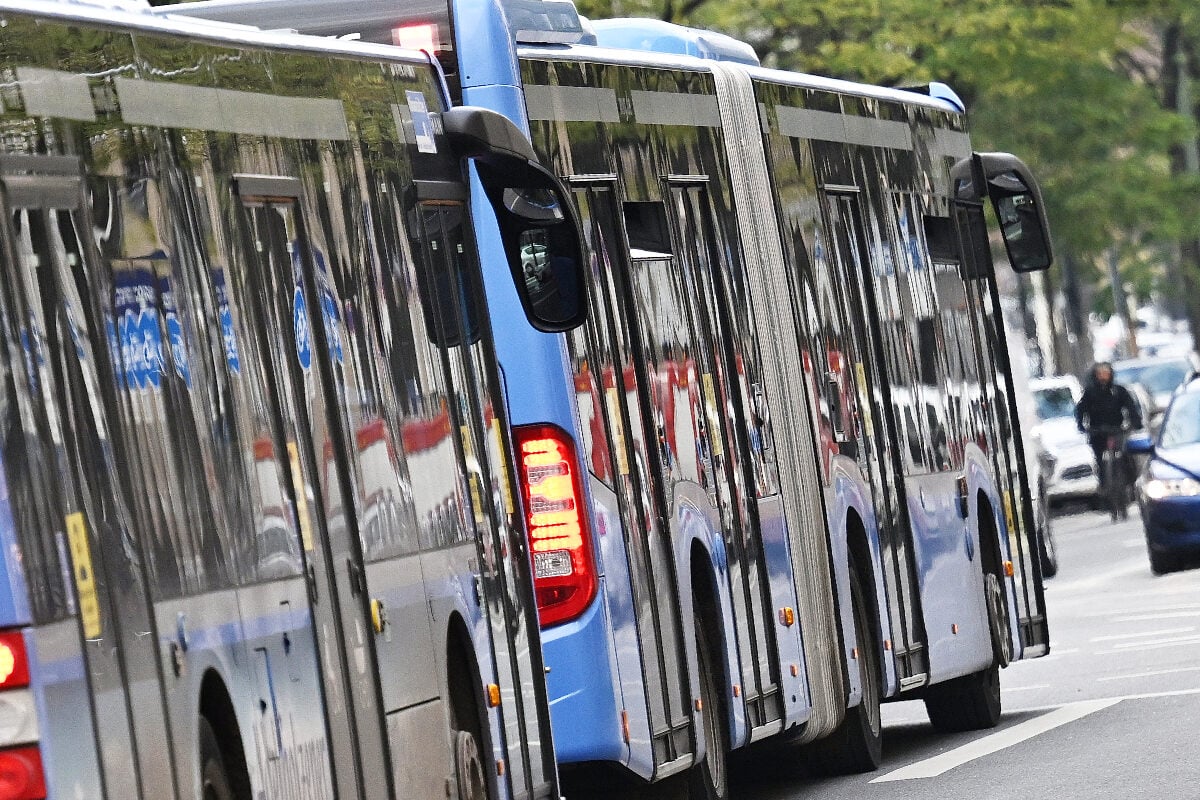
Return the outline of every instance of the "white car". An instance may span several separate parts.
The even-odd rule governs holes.
[[[1076,377],[1065,375],[1030,380],[1030,388],[1034,398],[1038,420],[1032,433],[1041,469],[1041,476],[1047,502],[1052,506],[1075,500],[1091,501],[1095,499],[1099,484],[1095,468],[1094,455],[1085,435],[1078,431],[1074,417],[1074,408],[1082,394],[1082,388]]]

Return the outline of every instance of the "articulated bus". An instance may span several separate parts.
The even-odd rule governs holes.
[[[469,209],[464,158],[505,177],[484,185],[506,236],[500,254],[519,275],[529,251],[553,260],[564,283],[582,274],[581,238],[562,186],[537,165],[528,139],[494,111],[448,107],[441,69],[420,52],[155,17],[140,9],[7,0],[0,5],[0,413],[0,798],[232,799],[559,798],[530,561],[502,383],[496,365]],[[582,302],[537,276],[514,287],[532,311],[524,323],[559,332],[581,321]],[[554,443],[534,442],[525,453],[553,470]]]
[[[754,745],[803,746],[811,761],[831,771],[869,770],[880,762],[880,702],[922,697],[937,728],[955,730],[993,726],[1000,716],[999,667],[1049,651],[1038,551],[995,282],[995,269],[1045,269],[1051,253],[1036,183],[1018,158],[972,152],[962,104],[948,88],[934,84],[921,94],[763,69],[747,46],[725,37],[647,21],[583,22],[568,2],[466,0],[450,3],[211,0],[170,9],[220,20],[423,47],[443,63],[457,101],[495,109],[529,131],[537,151],[571,189],[587,243],[589,320],[563,335],[542,333],[527,324],[506,263],[484,257],[484,277],[516,441],[555,430],[564,442],[563,483],[586,476],[580,534],[553,540],[539,536],[537,509],[565,513],[573,502],[551,503],[525,483],[555,747],[568,796],[728,797],[726,753]],[[550,261],[530,250],[527,270],[551,270]],[[474,217],[482,238],[491,225],[482,207]]]

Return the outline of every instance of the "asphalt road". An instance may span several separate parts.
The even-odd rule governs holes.
[[[1150,572],[1136,508],[1127,522],[1112,525],[1104,515],[1088,512],[1052,519],[1060,560],[1060,574],[1046,583],[1053,649],[1049,657],[1016,663],[1002,672],[1004,717],[996,730],[945,736],[932,731],[920,701],[885,705],[884,764],[870,775],[823,779],[806,776],[802,767],[758,762],[736,774],[731,794],[738,800],[910,800],[1042,800],[1200,800],[1200,568],[1155,578]]]

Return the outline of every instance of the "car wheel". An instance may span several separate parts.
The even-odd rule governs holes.
[[[1148,553],[1151,570],[1154,575],[1163,575],[1177,570],[1178,566],[1174,558],[1165,554],[1157,553],[1152,549],[1148,548]]]
[[[1043,527],[1043,533],[1041,543],[1041,555],[1043,578],[1055,577],[1059,569],[1056,544],[1048,518]]]

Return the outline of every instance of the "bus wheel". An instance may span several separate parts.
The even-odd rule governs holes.
[[[488,789],[481,757],[475,736],[466,731],[456,731],[455,736],[455,765],[458,788],[457,800],[488,800]]]
[[[701,622],[696,623],[696,641],[698,661],[698,683],[700,691],[700,712],[706,745],[705,761],[691,768],[689,797],[695,800],[725,800],[728,796],[728,769],[726,752],[727,726],[717,682],[713,651],[708,642],[708,636]]]
[[[932,725],[938,730],[944,732],[958,732],[991,728],[998,724],[1001,714],[999,667],[995,662],[984,670],[930,686],[924,690],[924,703]]]
[[[849,709],[841,725],[830,735],[813,743],[809,748],[810,761],[815,770],[827,775],[837,775],[868,772],[876,769],[880,765],[882,744],[880,665],[878,641],[869,617],[860,579],[852,563],[849,575],[851,601],[859,653],[857,664],[862,691],[862,700],[856,707]]]
[[[987,572],[985,576],[985,589],[989,628],[994,658],[999,667],[1005,667],[1012,661],[1012,648],[1010,636],[1006,623],[1007,618],[1006,607],[1002,584],[999,577],[995,573]]]
[[[201,786],[201,797],[205,800],[235,800],[226,770],[223,757],[215,734],[207,718],[202,715],[199,719],[199,755]]]

